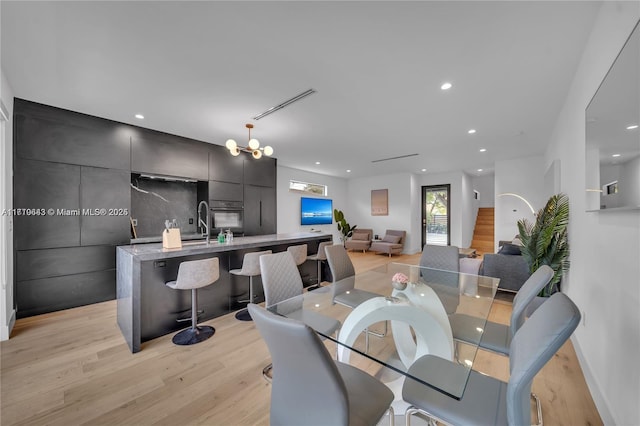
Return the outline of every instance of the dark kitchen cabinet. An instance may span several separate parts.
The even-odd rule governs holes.
[[[130,175],[129,171],[88,167],[81,167],[81,208],[83,212],[81,219],[81,245],[85,246],[94,245],[111,245],[128,244],[131,236],[130,225],[130,213],[131,207],[130,192]]]
[[[16,281],[17,318],[22,318],[34,315],[80,306],[114,299],[116,295],[115,276],[116,269],[102,271],[23,281]]]
[[[130,170],[130,146],[131,126],[82,114],[18,99],[16,99],[14,106],[15,139],[20,142],[15,145],[16,156],[20,158],[71,164]]]
[[[225,201],[243,201],[243,185],[236,183],[221,182],[215,181],[209,181],[208,194],[208,200]]]
[[[244,164],[244,184],[271,187],[276,187],[276,159],[265,157],[256,160],[250,157],[246,157]]]
[[[41,279],[109,270],[116,268],[115,255],[115,246],[91,246],[89,247],[73,247],[35,250],[17,251],[16,262],[16,281],[36,280]]]
[[[250,185],[244,184],[244,220],[245,236],[259,235],[272,234],[276,233],[276,192],[275,188]]]
[[[135,172],[189,178],[204,181],[209,180],[209,148],[206,143],[157,132],[139,130],[131,139],[131,170]]]
[[[32,160],[16,159],[14,166],[15,171],[14,180],[14,209],[32,209],[30,213],[37,212],[41,214],[20,214],[15,216],[15,249],[19,250],[77,246],[80,244],[80,166]]]
[[[236,183],[243,183],[243,170],[244,160],[247,156],[243,154],[234,157],[230,154],[229,150],[222,146],[215,145],[211,145],[209,155],[209,180]]]

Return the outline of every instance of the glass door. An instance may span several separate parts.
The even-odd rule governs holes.
[[[450,184],[427,186],[422,186],[422,247],[426,244],[439,245],[450,245],[450,217],[449,213],[450,209]]]

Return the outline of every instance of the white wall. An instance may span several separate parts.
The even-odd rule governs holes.
[[[0,292],[0,340],[8,339],[15,320],[13,285],[13,218],[7,215],[2,215],[0,226],[0,279],[1,283]],[[0,175],[0,210],[10,209],[13,207],[12,180],[13,173],[12,156],[13,139],[12,138],[13,94],[3,71],[0,68],[0,99],[2,106],[2,112],[5,117],[0,117],[0,121],[7,120],[2,123],[5,132],[0,137],[2,143],[0,147],[0,163],[2,171]]]
[[[403,253],[419,253],[421,243],[419,231],[415,232],[416,215],[415,210],[415,194],[416,190],[414,177],[408,173],[388,175],[362,178],[353,178],[348,181],[348,198],[347,207],[343,210],[348,221],[352,225],[356,224],[359,228],[368,228],[373,229],[374,234],[378,234],[382,238],[386,229],[405,230],[407,234]],[[388,189],[388,204],[389,214],[385,216],[371,216],[371,191],[376,189]],[[418,209],[418,225],[420,213]]]
[[[517,221],[523,218],[533,221],[535,217],[525,202],[515,196],[499,196],[499,194],[511,193],[519,195],[528,201],[536,211],[543,207],[548,198],[544,188],[544,178],[546,170],[543,156],[534,156],[495,162],[495,229],[494,233],[496,248],[499,240],[512,240],[518,234]]]
[[[570,197],[571,207],[569,234],[571,249],[571,269],[563,281],[563,292],[567,293],[582,311],[585,318],[574,334],[573,342],[592,395],[605,424],[636,425],[640,418],[640,377],[638,363],[640,342],[640,211],[602,212],[585,212],[585,109],[640,16],[640,2],[604,2],[597,18],[551,138],[545,159],[548,165],[555,159],[561,159],[561,188]]]
[[[471,244],[473,236],[479,203],[479,201],[475,199],[473,180],[472,176],[463,173],[461,181],[461,202],[462,208],[461,221],[461,247],[468,248]]]
[[[479,208],[491,208],[495,206],[495,177],[492,173],[492,175],[478,176],[474,177],[472,183],[474,189],[479,192],[479,196],[478,205]]]
[[[328,194],[326,198],[332,199],[333,203],[333,207],[344,211],[347,205],[347,182],[345,179],[323,175],[285,167],[277,166],[277,233],[309,232],[312,228],[324,232],[333,234],[334,243],[340,242],[340,234],[337,230],[335,222],[330,225],[324,225],[304,226],[300,225],[300,198],[303,196],[310,196],[320,198],[319,196],[303,194],[301,192],[289,191],[289,181],[293,180],[311,183],[328,185]],[[347,216],[348,222],[352,220]]]

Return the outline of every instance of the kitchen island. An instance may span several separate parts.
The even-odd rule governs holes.
[[[244,254],[249,252],[267,250],[278,252],[286,250],[289,245],[308,244],[308,254],[315,254],[320,241],[332,241],[332,235],[323,233],[287,233],[235,238],[230,243],[219,243],[213,240],[208,244],[204,241],[183,241],[181,249],[164,249],[160,243],[140,244],[117,247],[116,259],[117,277],[117,318],[118,324],[132,352],[140,351],[143,342],[187,327],[191,323],[178,321],[190,318],[191,302],[190,292],[173,290],[167,287],[165,283],[176,279],[180,262],[215,257],[219,258],[220,274],[218,281],[209,286],[198,289],[198,309],[204,311],[199,317],[199,321],[205,321],[241,308],[238,299],[246,298],[249,288],[248,279],[229,274],[229,270],[241,267]],[[316,283],[316,263],[307,262],[300,266],[304,283]],[[260,277],[255,277],[254,288],[258,302],[264,300]]]

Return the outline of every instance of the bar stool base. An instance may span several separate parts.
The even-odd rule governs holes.
[[[244,308],[237,312],[236,311],[235,318],[242,321],[253,321],[248,311],[248,309]]]
[[[190,327],[190,328],[181,331],[172,337],[172,342],[177,345],[190,345],[194,344],[199,343],[209,338],[214,335],[215,331],[214,327],[208,326],[199,326],[194,329]]]

